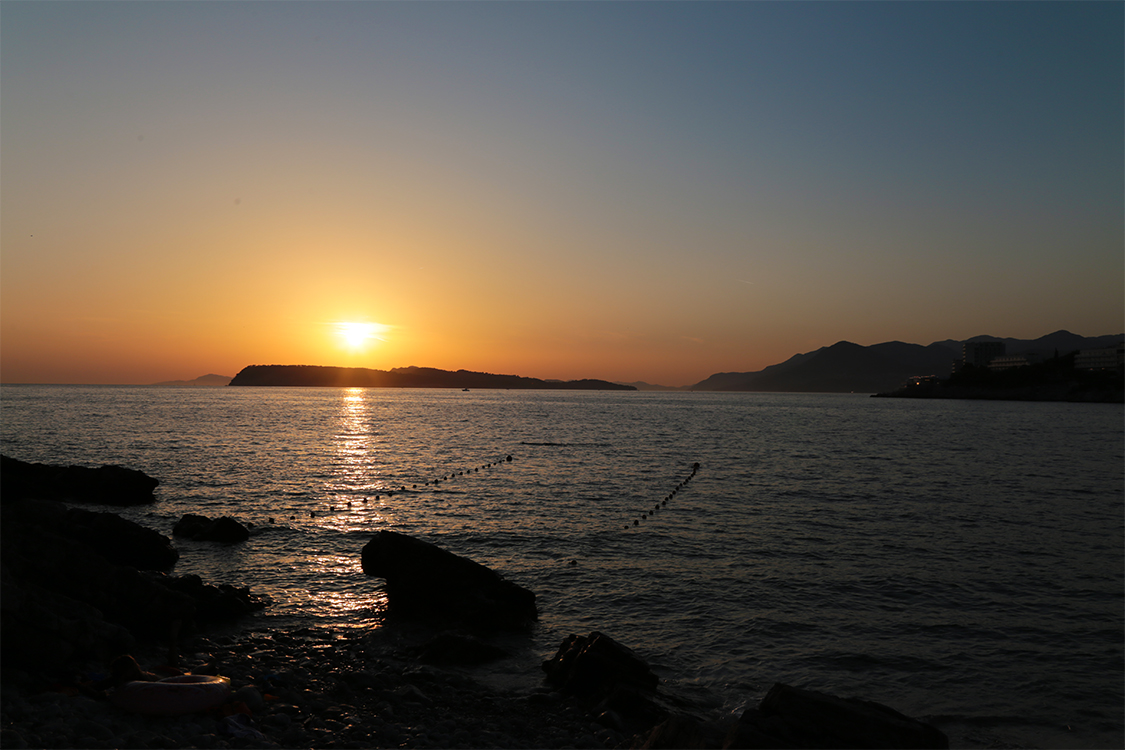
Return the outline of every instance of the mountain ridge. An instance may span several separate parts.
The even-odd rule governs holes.
[[[717,373],[683,390],[696,391],[831,392],[877,393],[898,388],[907,378],[918,375],[949,376],[955,359],[960,358],[964,342],[995,341],[1004,343],[1008,354],[1018,354],[1032,351],[1068,353],[1075,350],[1108,347],[1122,340],[1125,334],[1085,337],[1062,330],[1035,339],[1027,340],[980,335],[961,341],[949,339],[924,346],[895,341],[866,346],[844,341],[810,352],[795,355],[787,360],[755,372],[731,372]]]

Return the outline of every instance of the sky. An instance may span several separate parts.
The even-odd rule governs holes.
[[[752,372],[841,340],[867,345],[895,340],[923,344],[981,334],[1032,339],[1063,328],[1088,337],[1125,331],[1125,3],[1109,2],[17,2],[0,2],[0,383],[147,383],[237,372],[250,364],[312,364],[379,368],[422,366],[550,378],[688,385],[717,372]]]

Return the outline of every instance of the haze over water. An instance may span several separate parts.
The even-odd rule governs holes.
[[[359,389],[170,389],[4,386],[2,452],[25,461],[130,465],[162,480],[157,505],[123,513],[167,534],[182,513],[228,514],[254,523],[256,535],[233,548],[176,540],[183,556],[175,571],[251,587],[274,598],[276,604],[245,624],[249,628],[316,626],[353,630],[380,626],[385,602],[378,582],[361,575],[358,552],[376,529],[389,528],[422,537],[493,567],[537,594],[542,619],[529,641],[507,640],[514,657],[494,667],[491,679],[528,685],[539,679],[537,665],[568,633],[600,630],[638,651],[674,689],[726,712],[757,701],[776,680],[878,701],[941,725],[956,746],[1118,747],[1122,744],[1123,466],[1125,446],[1120,405],[882,400],[843,395],[428,391]],[[697,461],[699,474],[669,499]]]

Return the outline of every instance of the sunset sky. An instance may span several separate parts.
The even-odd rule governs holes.
[[[1032,339],[1062,328],[1091,337],[1125,330],[1125,4],[1113,2],[622,2],[108,2],[2,2],[0,17],[0,383],[145,383],[235,372],[249,364],[317,364],[388,368],[413,365],[566,379],[590,377],[685,386],[720,371],[752,371],[838,341],[922,343],[985,334]]]

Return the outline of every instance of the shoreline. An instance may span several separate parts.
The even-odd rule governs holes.
[[[69,679],[5,669],[0,692],[0,743],[3,747],[114,748],[252,747],[257,748],[322,747],[502,748],[559,747],[598,748],[619,747],[630,738],[625,734],[597,723],[574,699],[546,688],[523,694],[486,687],[466,670],[427,664],[386,627],[354,637],[327,630],[307,629],[241,635],[196,635],[185,641],[181,666],[184,672],[216,671],[231,680],[232,700],[209,712],[179,716],[141,716],[115,707],[91,679],[105,673],[106,665],[91,661],[80,666]],[[158,669],[162,666],[158,650],[146,646],[135,655],[143,668]]]

